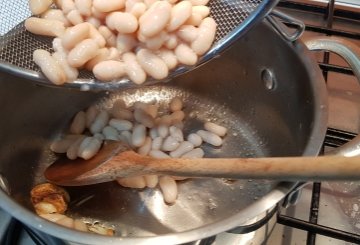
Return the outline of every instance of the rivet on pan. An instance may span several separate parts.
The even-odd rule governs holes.
[[[276,84],[276,80],[274,75],[272,71],[266,68],[267,69],[263,69],[263,71],[261,73],[261,78],[266,88],[266,89],[271,90],[275,88]]]
[[[0,174],[0,188],[4,191],[9,195],[10,195],[10,189],[9,189],[7,180]]]

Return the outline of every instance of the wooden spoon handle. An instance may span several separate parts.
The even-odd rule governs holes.
[[[187,159],[152,159],[144,170],[150,173],[160,173],[172,175],[200,177],[244,178],[259,179],[298,180],[360,180],[360,157],[324,156],[326,157],[287,157],[265,158],[241,158],[227,159],[219,158]]]

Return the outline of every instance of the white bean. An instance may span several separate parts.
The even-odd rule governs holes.
[[[86,111],[86,127],[89,128],[90,128],[90,127],[94,121],[99,112],[98,109],[94,106],[90,106]]]
[[[164,115],[160,118],[157,118],[156,120],[156,124],[159,125],[165,125],[170,126],[172,123],[172,117],[169,115]]]
[[[156,118],[158,111],[158,107],[159,109],[158,105],[153,105],[152,104],[148,105],[145,109],[145,110],[152,118]]]
[[[197,134],[201,137],[203,141],[210,144],[214,146],[218,146],[222,145],[223,142],[221,138],[217,135],[211,132],[203,130],[199,130],[198,132],[197,130]]]
[[[134,35],[130,34],[121,34],[119,33],[116,38],[116,46],[120,53],[123,53],[131,51],[138,43]]]
[[[157,50],[161,48],[163,44],[167,41],[168,37],[168,35],[165,31],[161,31],[160,33],[152,37],[149,37],[145,38],[145,44],[147,48],[153,50]]]
[[[68,59],[69,64],[73,67],[79,67],[83,66],[86,62],[93,58],[98,54],[99,48],[98,44],[94,40],[90,39],[85,39],[78,44],[69,52]]]
[[[130,146],[132,146],[132,135],[130,131],[122,131],[119,136],[119,139],[124,142],[126,143]]]
[[[171,157],[167,154],[159,150],[152,150],[149,152],[149,156],[156,158],[162,159],[165,158],[169,158]]]
[[[144,176],[147,187],[151,188],[155,188],[158,183],[158,176],[156,175],[146,175]]]
[[[56,221],[57,224],[64,226],[71,229],[74,228],[74,220],[72,218],[65,216],[65,217]]]
[[[136,31],[138,27],[138,22],[135,16],[129,13],[123,12],[113,12],[107,16],[106,19],[106,24],[109,28],[113,30],[116,30],[120,33],[125,34],[132,33]]]
[[[74,219],[74,229],[85,232],[88,232],[88,229],[86,224],[82,221],[78,219]]]
[[[94,26],[95,28],[99,28],[102,24],[102,22],[98,19],[94,17],[90,16],[91,17],[87,17],[85,21],[90,24]]]
[[[78,155],[78,151],[81,144],[85,137],[85,136],[81,135],[83,136],[81,136],[74,142],[70,146],[67,150],[66,153],[68,159],[72,160],[76,159]]]
[[[103,134],[101,133],[97,133],[92,136],[94,137],[101,141],[105,140],[105,138]]]
[[[100,148],[102,143],[98,138],[92,137],[86,137],[82,142],[79,147],[78,153],[78,157],[80,157],[86,160],[90,159],[91,158],[96,155]]]
[[[103,48],[99,49],[98,53],[95,57],[91,59],[85,64],[85,68],[90,71],[92,71],[96,64],[100,63],[101,62],[109,59],[110,53],[109,49],[107,48]]]
[[[110,55],[109,53],[109,58],[107,59],[112,60],[120,60],[121,55],[119,51],[118,51],[116,47],[110,47],[109,49]]]
[[[171,32],[176,30],[177,29],[186,22],[189,17],[191,16],[192,12],[192,5],[190,1],[181,1],[171,8],[171,17],[169,22],[167,26],[167,31]]]
[[[144,1],[142,0],[127,0],[125,3],[125,12],[130,12],[132,8],[133,8],[136,3],[141,3]]]
[[[138,2],[137,4],[136,2],[129,12],[133,15],[138,19],[145,13],[147,8],[146,4],[142,3],[143,2]]]
[[[133,119],[133,114],[130,110],[123,108],[113,108],[112,111],[112,115],[116,118],[118,119],[131,120]]]
[[[182,155],[181,158],[202,158],[204,155],[204,151],[200,148],[196,148]]]
[[[77,9],[73,9],[75,10],[71,10],[66,16],[69,21],[74,25],[76,25],[84,22],[84,19],[83,18]]]
[[[109,121],[109,125],[110,125],[116,129],[116,130],[121,131],[125,131],[130,130],[134,127],[133,126],[132,122],[131,122],[127,120],[116,119],[112,119]]]
[[[28,31],[34,34],[41,35],[56,37],[57,36],[62,36],[65,31],[65,27],[63,22],[56,20],[47,19],[43,19],[35,17],[31,17],[27,19],[26,19],[24,24],[27,31]]]
[[[52,222],[55,222],[66,217],[65,215],[57,213],[50,213],[48,214],[40,214],[39,216],[43,218]]]
[[[151,76],[156,79],[163,79],[167,77],[169,71],[167,66],[164,61],[152,52],[146,49],[142,49],[137,52],[137,60],[141,66],[145,71],[145,72]]]
[[[71,23],[69,22],[63,13],[60,9],[49,9],[41,15],[41,18],[45,19],[61,21],[64,25],[66,27],[70,26]]]
[[[94,40],[98,45],[101,48],[105,47],[106,43],[106,40],[105,39],[100,33],[93,25],[89,24],[90,26],[90,38]]]
[[[164,151],[174,151],[178,147],[180,143],[173,137],[171,136],[167,136],[169,137],[166,137],[162,145],[162,148],[160,148]]]
[[[29,6],[30,10],[34,15],[38,15],[44,13],[47,9],[48,11],[49,7],[53,4],[53,1],[51,0],[29,0]]]
[[[169,34],[168,36],[168,40],[166,41],[164,45],[165,45],[165,47],[169,49],[173,49],[176,48],[177,44],[178,46],[178,39],[176,35],[174,34]]]
[[[156,0],[144,0],[142,1],[146,4],[147,8],[149,8],[156,2],[158,1]]]
[[[67,51],[64,48],[62,44],[62,40],[59,38],[54,38],[52,44],[54,51],[62,54],[67,55]]]
[[[193,4],[192,5],[196,6],[203,5],[207,5],[209,1],[210,0],[191,0],[189,1]]]
[[[149,132],[149,134],[152,140],[153,138],[153,140],[158,137],[159,137],[158,133],[157,128],[153,127],[155,128],[151,128]]]
[[[90,37],[90,25],[87,23],[82,23],[71,27],[66,29],[66,30],[63,36],[61,37],[62,45],[65,49],[70,50],[75,47],[78,43]]]
[[[200,25],[203,19],[202,15],[198,13],[192,13],[190,17],[185,23],[187,25],[191,25],[197,27]]]
[[[198,57],[196,53],[187,45],[183,43],[181,44],[179,44],[175,49],[175,54],[179,62],[185,65],[194,65],[197,63],[198,59]]]
[[[183,130],[184,126],[184,123],[182,122],[177,122],[172,125],[174,126],[182,130]]]
[[[179,147],[175,150],[171,152],[170,151],[170,156],[174,158],[177,158],[194,149],[194,145],[191,143],[187,141],[184,141],[180,143]]]
[[[158,1],[151,5],[151,7],[140,17],[139,21],[140,27],[139,25],[139,30],[141,34],[147,37],[151,37],[156,35],[162,31],[166,26],[170,19],[171,15],[171,8],[172,8],[171,4],[165,1]]]
[[[85,129],[86,123],[86,115],[84,111],[79,111],[74,117],[69,129],[70,133],[75,134],[82,134]]]
[[[166,125],[162,124],[158,126],[157,129],[158,135],[163,138],[167,137],[169,133],[169,127]]]
[[[120,10],[124,8],[125,6],[125,0],[94,0],[93,3],[94,8],[99,11],[102,12],[111,12]]]
[[[146,187],[146,183],[144,177],[142,176],[134,176],[136,177],[132,177],[120,178],[116,180],[120,185],[125,187],[132,188],[136,188],[141,189]]]
[[[145,156],[150,152],[152,145],[152,141],[150,137],[146,137],[145,143],[139,148],[137,152],[138,152],[138,154]]]
[[[177,198],[178,193],[176,181],[171,177],[169,176],[161,176],[159,180],[159,185],[163,195],[165,202],[171,204],[175,202]]]
[[[139,108],[138,108],[134,110],[134,117],[136,121],[142,124],[146,127],[150,128],[154,127],[154,119],[147,113],[143,110]]]
[[[169,107],[171,112],[179,111],[182,110],[183,106],[183,102],[182,101],[179,97],[177,97],[173,98],[170,102],[170,103]]]
[[[202,143],[202,139],[199,135],[195,133],[192,133],[188,135],[187,140],[188,141],[190,142],[196,147],[200,146]]]
[[[80,13],[81,15],[86,16],[88,17],[92,15],[91,9],[92,5],[92,0],[75,0],[75,5],[77,9]]]
[[[168,68],[170,70],[176,67],[178,63],[178,61],[173,51],[165,48],[161,48],[157,53],[160,58],[164,61]]]
[[[198,34],[198,30],[195,26],[191,25],[183,25],[177,30],[176,35],[184,41],[190,43],[197,39]]]
[[[33,55],[33,59],[35,63],[39,66],[41,70],[48,79],[53,83],[57,85],[61,85],[65,83],[67,80],[66,75],[63,70],[62,68],[57,62],[50,54],[50,53],[45,50],[44,50],[39,49],[34,51]]]
[[[202,16],[202,18],[205,18],[209,16],[210,12],[210,8],[206,6],[200,5],[198,6],[193,6],[192,8],[192,12],[198,14]]]
[[[191,43],[191,47],[194,52],[199,55],[202,55],[209,50],[215,38],[216,30],[216,24],[212,17],[206,17],[201,23],[199,27],[198,37]]]
[[[102,130],[102,134],[104,135],[105,139],[110,140],[115,140],[115,141],[119,140],[118,133],[118,132],[114,127],[110,126],[105,126]]]
[[[103,36],[106,41],[107,46],[112,47],[116,46],[116,36],[107,26],[103,26],[103,25],[99,27],[98,26],[98,30],[102,36]]]
[[[176,124],[177,123],[182,122],[185,117],[185,113],[182,111],[181,110],[173,112],[170,116],[172,124]]]
[[[65,53],[55,52],[52,56],[62,69],[66,77],[66,81],[69,82],[73,81],[77,78],[79,73],[77,69],[73,67],[70,66],[67,61],[67,57]]]
[[[135,125],[133,129],[132,140],[132,145],[136,147],[140,147],[141,146],[145,143],[146,137],[146,129],[144,125],[140,124],[136,125]]]
[[[152,144],[152,150],[160,150],[163,143],[163,138],[161,137],[157,137],[153,139]]]
[[[61,4],[59,4],[64,13],[64,14],[68,14],[71,11],[75,9],[76,9],[76,8],[75,4],[73,0],[60,0],[59,3]]]
[[[103,61],[98,63],[93,69],[94,76],[98,79],[104,81],[109,81],[123,77],[126,73],[125,72],[125,67],[124,63],[120,61],[108,60],[107,61]]]
[[[210,122],[206,122],[204,125],[204,128],[209,131],[221,137],[225,136],[227,132],[227,128],[224,127],[214,123]]]
[[[134,53],[124,53],[122,57],[125,64],[125,69],[126,73],[130,79],[132,81],[137,84],[142,84],[146,79],[146,74],[144,70],[142,68],[137,61],[136,56]]]
[[[108,112],[104,111],[100,111],[97,115],[90,127],[90,130],[92,134],[98,133],[102,131],[102,130],[107,124],[109,120],[109,116]]]
[[[66,135],[64,138],[56,140],[57,141],[52,142],[52,143],[50,146],[51,151],[55,152],[56,153],[66,153],[68,149],[80,136],[78,135]]]
[[[181,131],[179,128],[178,128],[174,126],[171,126],[169,129],[170,135],[179,142],[185,141],[184,140],[182,129]]]
[[[97,10],[93,5],[91,9],[92,13],[92,17],[93,16],[98,19],[102,21],[105,20],[105,19],[107,15],[107,13],[106,12],[102,12],[98,10]]]

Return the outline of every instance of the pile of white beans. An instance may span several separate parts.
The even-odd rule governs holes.
[[[66,153],[69,159],[74,159],[80,157],[84,159],[88,159],[94,156],[99,150],[104,139],[122,141],[126,143],[143,156],[148,155],[157,158],[203,158],[204,152],[200,147],[204,142],[217,147],[222,146],[223,138],[227,132],[226,128],[211,122],[204,122],[204,130],[199,130],[184,137],[183,131],[185,114],[183,110],[183,103],[180,98],[175,97],[171,101],[168,108],[160,112],[158,104],[150,103],[136,102],[130,106],[126,106],[125,102],[120,99],[116,101],[110,111],[99,110],[94,107],[88,108],[85,112],[81,111],[76,114],[70,126],[69,134],[51,144],[51,150],[58,153]],[[116,181],[123,186],[133,188],[153,188],[159,185],[166,203],[174,203],[177,197],[177,189],[176,180],[182,180],[186,178],[171,176],[146,175],[119,179]],[[87,128],[93,136],[85,136],[84,133]]]
[[[210,9],[206,5],[209,0],[170,0],[166,1],[160,0],[29,0],[30,11],[40,17],[30,17],[25,22],[25,27],[29,32],[40,35],[54,37],[53,44],[54,53],[52,54],[45,50],[39,49],[34,51],[33,60],[40,68],[43,73],[52,83],[59,85],[76,80],[80,69],[86,69],[93,72],[94,76],[101,81],[112,81],[126,77],[137,84],[142,84],[150,76],[158,80],[166,78],[169,72],[180,64],[192,66],[197,63],[198,57],[206,53],[210,48],[214,40],[216,31],[216,24],[213,18],[209,17]],[[58,9],[50,8],[54,3]]]

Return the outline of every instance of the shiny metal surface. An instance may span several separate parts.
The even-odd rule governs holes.
[[[315,65],[304,45],[299,42],[287,43],[267,25],[263,24],[250,32],[225,54],[193,72],[180,77],[168,84],[147,86],[140,89],[130,89],[114,93],[81,92],[77,90],[53,88],[34,85],[21,78],[2,73],[0,77],[0,110],[7,119],[0,122],[0,172],[10,185],[11,197],[0,191],[0,203],[5,210],[28,225],[63,239],[85,244],[168,244],[188,242],[213,235],[240,225],[271,208],[285,196],[295,184],[248,180],[228,181],[220,179],[199,179],[186,181],[180,184],[179,197],[175,205],[169,206],[164,204],[158,190],[135,191],[120,187],[114,183],[68,189],[72,198],[69,214],[75,217],[83,217],[90,221],[98,221],[115,226],[117,238],[105,237],[73,231],[48,222],[33,214],[28,193],[33,185],[43,181],[42,170],[57,157],[50,153],[48,146],[52,139],[65,129],[74,114],[94,103],[103,108],[109,108],[115,98],[122,97],[129,105],[135,101],[156,101],[165,105],[173,96],[181,96],[185,102],[185,109],[189,116],[186,120],[186,128],[197,129],[205,118],[215,118],[230,129],[222,148],[205,148],[207,156],[270,156],[317,155],[325,135],[327,114],[326,90],[319,70]],[[275,87],[270,90],[266,88],[261,75],[264,69],[271,70],[276,78]]]
[[[50,38],[34,35],[26,31],[22,21],[29,17],[31,13],[28,9],[28,0],[19,0],[15,1],[0,3],[0,19],[5,20],[0,23],[0,70],[11,73],[48,86],[55,86],[46,79],[40,72],[39,68],[32,60],[32,55],[35,49],[41,48],[50,51],[52,50],[52,39]],[[195,66],[181,66],[172,72],[165,80],[165,82],[179,75],[189,71],[202,64],[219,55],[240,37],[255,25],[261,22],[262,20],[271,10],[277,4],[279,0],[215,0],[208,3],[211,10],[210,14],[218,24],[216,37],[213,45],[209,51],[203,56]],[[104,83],[96,80],[92,73],[85,71],[80,73],[79,79],[71,83],[64,84],[65,87],[75,87],[84,90],[107,90],[125,88],[129,86],[136,87],[136,85],[131,82],[126,78],[116,81]],[[153,83],[160,82],[148,77],[148,83]],[[8,16],[9,13],[16,16]]]

